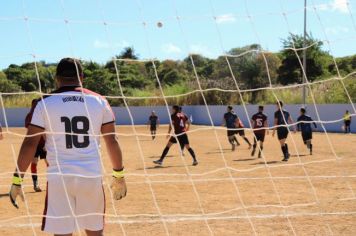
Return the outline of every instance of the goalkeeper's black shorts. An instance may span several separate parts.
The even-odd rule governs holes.
[[[45,151],[43,147],[37,147],[36,152],[34,157],[38,158],[39,157],[41,159],[46,159],[47,153],[46,149]]]

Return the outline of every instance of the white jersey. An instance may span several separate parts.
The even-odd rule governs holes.
[[[46,96],[38,102],[34,110],[30,125],[36,126],[44,129],[46,133],[46,140],[47,158],[49,165],[47,172],[52,173],[72,174],[86,176],[96,176],[101,175],[100,150],[100,135],[102,125],[107,123],[116,122],[113,113],[106,99],[95,93],[77,86],[67,86],[54,91],[52,95]]]

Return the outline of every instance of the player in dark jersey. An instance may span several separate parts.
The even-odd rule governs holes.
[[[301,108],[300,111],[300,115],[298,118],[298,123],[297,125],[298,131],[301,131],[301,133],[303,140],[304,144],[306,144],[308,149],[310,150],[310,155],[312,155],[312,148],[313,146],[311,142],[312,140],[312,128],[311,123],[313,123],[314,127],[317,128],[317,126],[316,124],[310,116],[306,115],[306,111],[305,108]]]
[[[184,113],[180,112],[179,111],[179,106],[176,105],[172,107],[172,112],[171,116],[172,126],[171,125],[169,126],[167,138],[170,137],[170,138],[159,160],[153,161],[153,163],[160,165],[162,165],[164,159],[168,153],[171,146],[175,143],[179,142],[179,144],[184,144],[184,147],[188,150],[191,155],[193,159],[193,164],[191,165],[195,166],[199,164],[198,163],[194,152],[192,148],[190,147],[188,137],[186,133],[189,130],[190,122],[188,118]],[[174,131],[175,135],[171,135],[172,127],[173,126]]]
[[[268,126],[267,116],[263,113],[264,108],[263,106],[259,106],[258,109],[258,113],[257,113],[252,116],[251,123],[254,130],[254,140],[253,149],[251,153],[251,156],[254,156],[258,142],[260,142],[259,147],[258,159],[259,158],[261,158],[261,153],[263,149],[263,143],[265,138],[266,130]],[[268,131],[267,129],[267,133],[268,135]]]
[[[38,184],[37,167],[38,162],[39,158],[44,160],[48,167],[48,163],[46,159],[47,153],[45,149],[45,140],[43,134],[37,146],[33,161],[32,160],[31,167],[31,174],[33,182],[34,190],[36,192],[40,192],[42,191]],[[31,121],[33,113],[38,101],[40,101],[37,99],[33,99],[30,111],[26,116],[25,121],[25,127],[27,128]]]
[[[152,111],[150,117],[149,115],[148,125],[149,125],[152,138],[152,140],[154,140],[156,136],[156,131],[159,125],[159,119],[157,115],[156,116],[155,111]]]
[[[182,156],[185,156],[184,151],[184,146],[186,146],[182,143],[178,143],[180,144],[180,148]],[[183,113],[184,114],[182,106],[179,106],[179,111],[178,109],[179,113]],[[189,121],[191,122],[190,119]]]
[[[277,110],[274,115],[274,126],[272,136],[274,136],[276,128],[277,130],[277,136],[281,146],[282,152],[284,157],[282,161],[288,161],[288,160],[290,156],[287,143],[286,142],[287,137],[289,132],[288,125],[293,123],[293,121],[290,115],[287,111],[283,109],[283,102],[278,100],[277,105]],[[293,126],[294,132],[296,132],[295,127],[296,126]]]
[[[229,143],[232,145],[232,152],[233,150],[234,152],[236,144],[238,147],[240,144],[235,136],[236,133],[237,135],[236,124],[236,123],[238,119],[237,115],[234,113],[232,105],[227,107],[227,112],[225,113],[223,118],[223,122],[222,126],[227,127],[227,135]]]

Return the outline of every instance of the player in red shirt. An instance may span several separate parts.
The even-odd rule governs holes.
[[[264,108],[263,106],[259,106],[258,109],[258,113],[257,113],[252,116],[251,123],[253,128],[254,136],[254,140],[253,149],[251,153],[251,156],[254,156],[256,149],[258,141],[260,142],[260,149],[258,154],[258,158],[261,158],[261,152],[263,148],[263,143],[265,138],[266,130],[268,126],[267,117],[263,112]],[[268,135],[268,131],[267,129],[267,133]]]
[[[180,145],[184,145],[184,147],[188,150],[191,155],[193,159],[193,164],[191,165],[195,166],[198,165],[195,154],[192,148],[190,147],[188,137],[186,133],[189,130],[190,122],[188,118],[184,113],[180,112],[179,106],[176,105],[172,107],[172,113],[171,115],[172,127],[170,124],[168,131],[167,139],[169,136],[170,138],[159,160],[153,161],[155,164],[162,165],[164,159],[168,153],[169,150],[172,145],[178,141]],[[172,130],[173,125],[175,135],[170,134]]]
[[[36,149],[36,154],[35,152],[34,158],[31,164],[31,174],[33,182],[34,190],[36,192],[40,192],[42,191],[38,184],[37,167],[38,162],[39,158],[44,160],[45,162],[48,167],[48,163],[46,159],[47,153],[46,149],[45,148],[45,140],[43,135],[42,135]],[[33,98],[30,112],[26,115],[25,122],[25,126],[27,129],[31,121],[34,110],[39,100],[38,99],[34,99]]]
[[[237,128],[236,133],[240,135],[249,146],[248,149],[251,149],[252,146],[250,142],[246,136],[245,135],[245,130],[244,130],[245,128],[240,118],[238,116],[236,120],[235,127]]]

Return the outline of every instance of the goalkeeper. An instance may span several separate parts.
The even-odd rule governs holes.
[[[25,173],[35,154],[36,148],[43,134],[46,136],[47,159],[49,163],[47,180],[48,180],[44,213],[44,217],[42,221],[42,230],[57,235],[71,235],[77,229],[84,229],[88,235],[96,236],[103,235],[105,204],[105,198],[103,189],[100,156],[100,133],[103,134],[113,169],[112,182],[111,186],[114,199],[118,200],[126,196],[126,186],[124,178],[121,150],[115,136],[115,119],[112,111],[106,99],[95,93],[82,87],[83,71],[79,61],[71,58],[63,58],[56,68],[56,81],[59,88],[48,96],[44,96],[36,105],[27,130],[27,134],[21,146],[9,196],[13,206],[18,207],[16,200],[19,195],[23,199],[21,184]]]

